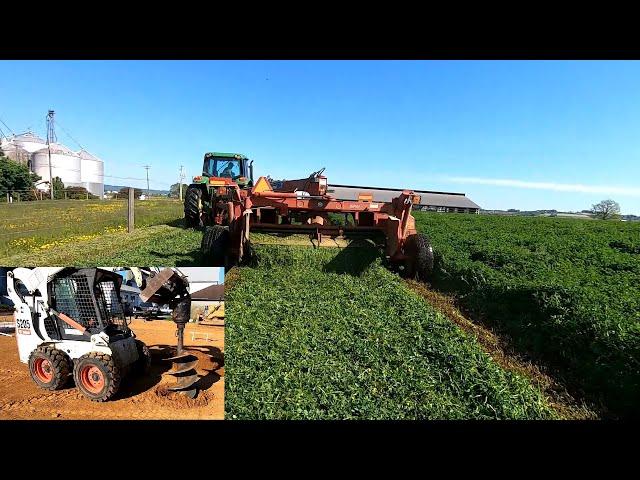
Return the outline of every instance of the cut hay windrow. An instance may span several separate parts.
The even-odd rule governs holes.
[[[502,369],[485,353],[475,339],[461,330],[404,285],[402,280],[384,267],[376,250],[356,247],[314,249],[297,246],[255,245],[256,265],[232,270],[233,281],[226,293],[227,339],[226,418],[235,419],[525,419],[552,418],[556,415],[537,388],[522,376]]]

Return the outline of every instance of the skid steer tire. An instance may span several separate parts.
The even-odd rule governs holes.
[[[151,356],[150,351],[146,344],[141,341],[136,339],[135,341],[139,359],[134,363],[133,368],[133,373],[140,375],[147,373],[149,371],[151,364]]]
[[[405,265],[405,272],[404,276],[407,278],[416,279],[424,282],[430,280],[432,276],[434,265],[434,252],[429,238],[423,234],[418,233],[409,237],[405,248],[405,253],[410,256]]]
[[[186,191],[184,203],[185,226],[188,228],[201,228],[203,225],[201,214],[202,214],[202,199],[203,193],[200,188],[189,186]]]
[[[223,267],[227,267],[227,254],[229,246],[230,237],[228,228],[218,225],[207,226],[204,233],[201,244],[201,252],[203,256],[210,265],[210,266]]]
[[[31,353],[28,363],[31,376],[35,383],[40,387],[51,391],[61,389],[68,383],[72,367],[72,363],[69,357],[62,351],[52,346],[39,346]]]
[[[76,385],[83,394],[92,401],[103,402],[112,398],[117,392],[119,388],[122,374],[120,369],[110,355],[96,352],[92,352],[82,356],[75,362],[73,374]]]

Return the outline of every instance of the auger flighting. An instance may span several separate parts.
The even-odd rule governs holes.
[[[143,301],[150,301],[160,304],[168,304],[173,311],[172,318],[176,325],[177,346],[175,355],[167,359],[173,363],[172,369],[165,373],[175,377],[176,383],[168,387],[169,390],[179,392],[195,399],[198,390],[196,385],[199,379],[195,367],[198,361],[197,357],[184,349],[184,329],[190,318],[191,300],[188,288],[188,280],[176,269],[166,268],[158,272],[151,272],[146,279],[145,284],[140,296]]]

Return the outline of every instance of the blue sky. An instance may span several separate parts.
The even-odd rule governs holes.
[[[0,61],[0,118],[16,133],[30,128],[44,136],[46,110],[55,109],[58,123],[88,150],[104,159],[106,176],[144,178],[143,164],[150,164],[151,188],[166,188],[177,181],[179,165],[184,164],[188,177],[198,174],[204,152],[213,150],[243,153],[255,160],[255,173],[280,178],[300,178],[324,166],[330,183],[339,183],[463,192],[485,208],[582,210],[607,197],[619,201],[623,213],[640,213],[640,62],[630,61],[93,61]],[[105,183],[144,186],[144,181],[106,177]],[[78,147],[60,127],[57,138],[70,147]]]

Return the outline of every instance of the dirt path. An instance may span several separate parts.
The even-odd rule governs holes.
[[[435,308],[466,332],[474,336],[486,352],[498,365],[507,370],[515,372],[524,376],[540,389],[551,406],[565,419],[595,419],[599,416],[593,409],[572,397],[563,386],[533,363],[523,359],[510,350],[503,340],[489,329],[470,320],[456,307],[454,299],[433,290],[423,283],[411,280],[405,280],[408,287],[427,301]]]
[[[198,357],[197,371],[201,378],[199,384],[201,390],[196,398],[192,400],[180,395],[167,392],[166,386],[174,381],[171,377],[163,374],[171,367],[171,363],[162,360],[171,356],[176,340],[174,323],[170,321],[149,321],[135,319],[130,326],[138,337],[148,345],[152,354],[152,363],[150,373],[143,377],[125,377],[114,400],[103,403],[90,402],[72,384],[63,390],[52,392],[38,388],[30,377],[27,365],[20,363],[15,338],[0,336],[0,419],[224,419],[224,327],[187,324],[185,332],[185,347]],[[195,341],[191,333],[197,333]],[[208,334],[208,340],[203,338]]]

